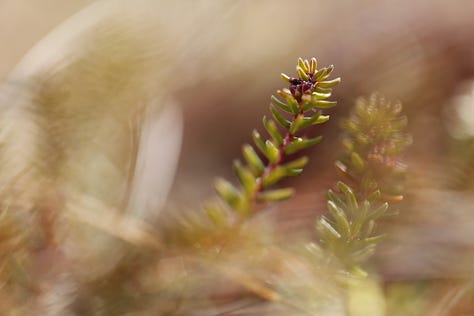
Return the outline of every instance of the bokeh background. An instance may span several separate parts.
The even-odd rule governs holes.
[[[468,0],[448,1],[437,0],[415,1],[268,1],[174,1],[138,2],[149,10],[157,12],[156,43],[150,43],[150,51],[163,44],[180,53],[163,59],[161,67],[168,77],[158,80],[156,89],[173,98],[183,112],[183,141],[176,175],[166,204],[160,215],[163,219],[178,209],[191,209],[213,194],[212,182],[217,175],[232,178],[231,161],[240,155],[241,144],[250,141],[250,132],[255,127],[261,129],[260,119],[268,110],[269,96],[283,86],[278,73],[293,74],[296,57],[316,57],[321,65],[335,64],[335,75],[342,77],[342,83],[335,89],[334,98],[339,101],[338,107],[330,112],[333,120],[310,133],[324,134],[324,141],[308,153],[311,162],[303,175],[288,182],[297,188],[297,197],[271,210],[277,219],[282,232],[311,231],[317,216],[325,211],[324,192],[338,180],[332,163],[341,152],[338,120],[348,115],[355,99],[376,92],[403,103],[414,142],[405,157],[409,170],[406,199],[399,205],[400,215],[383,225],[389,236],[372,261],[382,279],[389,283],[386,292],[401,300],[414,296],[412,311],[395,312],[396,300],[388,302],[389,315],[468,315],[474,314],[474,299],[472,283],[474,251],[474,24],[474,2]],[[88,0],[0,0],[0,80],[7,80],[8,74],[30,49],[60,23],[92,2]]]

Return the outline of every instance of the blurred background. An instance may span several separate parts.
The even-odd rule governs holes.
[[[376,92],[403,103],[414,142],[405,157],[409,170],[406,199],[399,205],[400,215],[383,225],[390,236],[378,249],[372,264],[386,285],[387,315],[474,315],[474,297],[472,285],[474,250],[474,34],[474,2],[468,0],[450,1],[292,1],[136,1],[108,1],[99,8],[90,8],[75,20],[92,26],[78,32],[73,25],[59,25],[94,1],[90,0],[0,0],[0,80],[6,85],[12,82],[46,81],[52,91],[64,81],[71,80],[73,96],[77,85],[94,86],[117,80],[113,68],[107,68],[111,75],[101,76],[97,67],[83,67],[96,62],[95,57],[81,58],[95,52],[95,43],[105,43],[110,33],[98,31],[98,39],[91,38],[95,24],[118,29],[118,39],[111,48],[110,54],[120,56],[119,61],[134,60],[135,53],[151,73],[121,87],[129,92],[123,99],[109,94],[112,90],[103,90],[99,97],[125,102],[144,92],[159,104],[171,103],[182,111],[182,124],[171,120],[172,133],[182,134],[182,146],[160,147],[164,151],[180,151],[175,175],[168,173],[156,182],[172,184],[158,199],[166,200],[151,218],[156,222],[164,221],[177,210],[192,209],[214,194],[212,184],[217,175],[232,178],[231,161],[240,155],[241,144],[251,141],[251,129],[261,129],[261,117],[268,112],[269,96],[285,85],[279,78],[280,71],[294,76],[295,59],[317,57],[320,66],[335,65],[334,75],[343,78],[333,95],[339,106],[331,111],[331,121],[309,133],[324,136],[324,141],[308,153],[311,161],[304,174],[287,182],[298,190],[295,198],[271,209],[279,230],[285,233],[307,231],[311,234],[317,216],[325,211],[324,193],[339,179],[332,164],[341,152],[339,120],[348,115],[356,98]],[[50,61],[46,56],[43,69],[12,78],[11,73],[20,62],[26,68],[36,56],[22,62],[23,56],[52,30],[59,27],[76,47],[59,52],[60,57]],[[124,165],[142,155],[173,170],[174,164],[152,152],[143,153],[135,148],[133,154],[123,154],[113,148],[107,152]],[[134,184],[124,191],[120,186],[128,173],[119,173],[113,200],[132,193]],[[86,61],[77,68],[55,68],[59,61],[70,57]],[[51,41],[41,50],[56,56],[58,51],[55,41]],[[139,43],[124,56],[120,52],[136,37]],[[122,114],[129,116],[138,113],[144,117],[153,116],[141,108]],[[2,99],[2,108],[11,106],[11,96]],[[140,196],[153,196],[153,188],[148,186]],[[112,107],[100,114],[106,116],[122,108]],[[123,132],[115,141],[120,143],[132,130]],[[146,93],[138,87],[139,79],[146,83]],[[396,310],[399,300],[407,309]],[[87,181],[103,181],[100,176]],[[68,128],[61,125],[56,134]],[[120,76],[129,76],[126,68]],[[99,44],[97,50],[110,46]],[[74,148],[74,144],[68,143],[65,148]],[[111,135],[104,133],[103,142]],[[123,42],[119,34],[127,34]],[[152,139],[146,146],[155,146]],[[44,116],[52,121],[56,116]],[[82,122],[66,121],[73,125]],[[102,11],[96,18],[95,11]]]

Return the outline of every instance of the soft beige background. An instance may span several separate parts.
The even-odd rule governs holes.
[[[9,71],[17,64],[25,53],[40,39],[44,36],[57,25],[82,8],[94,1],[91,0],[0,0],[0,80],[4,79]]]
[[[292,33],[292,37],[280,37],[279,50],[267,50],[268,40],[253,51],[261,55],[249,57],[248,50],[230,40],[226,44],[239,57],[232,60],[236,66],[231,69],[246,68],[240,72],[229,72],[221,76],[227,80],[214,80],[206,78],[184,91],[179,91],[179,101],[185,105],[185,132],[183,152],[172,198],[183,204],[194,205],[199,200],[212,193],[212,178],[217,175],[231,176],[230,161],[239,154],[240,143],[249,141],[249,132],[254,127],[261,129],[260,118],[267,107],[269,94],[281,86],[277,79],[279,71],[292,72],[295,55],[307,57],[314,55],[322,60],[322,64],[335,63],[337,75],[343,77],[343,82],[335,91],[339,103],[335,117],[342,117],[357,96],[377,91],[403,101],[415,142],[407,158],[415,176],[410,176],[411,186],[417,188],[437,189],[451,171],[451,165],[446,163],[450,142],[445,126],[445,119],[453,115],[448,102],[460,92],[460,87],[474,79],[474,2],[469,0],[449,1],[438,0],[408,1],[347,0],[342,1],[313,1],[318,7],[304,11],[308,26],[303,30],[293,24],[298,17],[289,13],[283,22]],[[0,82],[20,60],[22,56],[52,29],[93,0],[0,0]],[[306,176],[297,178],[298,196],[288,204],[289,217],[294,218],[303,213],[303,221],[312,223],[317,211],[325,210],[321,205],[324,190],[333,183],[332,179],[326,180],[320,173],[334,174],[330,164],[339,151],[337,142],[326,141],[313,152]],[[247,26],[240,33],[253,44],[259,39],[258,33],[271,28],[267,25],[274,22],[275,14],[262,14],[272,10],[290,12],[289,2],[254,1],[235,27]],[[420,202],[423,206],[413,208],[430,212],[430,218],[451,210],[434,198],[450,201],[445,195],[430,196],[431,203]],[[327,140],[335,139],[337,124],[327,124],[323,132]],[[412,240],[420,240],[420,228],[413,223],[411,231],[402,235]],[[248,66],[250,59],[258,59],[260,66],[272,71],[255,71]],[[393,260],[397,273],[402,274],[411,267]],[[446,222],[440,217],[437,224],[427,227],[437,234]],[[457,216],[457,223],[472,223],[471,217]],[[226,92],[246,89],[244,93],[234,94],[230,103]],[[445,211],[431,212],[433,203]],[[452,247],[439,247],[439,258],[444,258],[442,251]],[[234,34],[230,25],[221,34]],[[400,215],[414,219],[415,211]],[[472,215],[472,203],[468,202],[465,208]],[[458,241],[450,241],[450,246]],[[294,1],[299,4],[308,2]]]

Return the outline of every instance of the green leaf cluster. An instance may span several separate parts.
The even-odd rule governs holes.
[[[346,184],[342,182],[338,182],[337,187],[340,192],[336,192],[329,190],[327,194],[328,198],[327,207],[329,212],[328,216],[323,216],[318,220],[317,228],[320,234],[322,246],[329,250],[336,257],[341,261],[346,268],[355,268],[373,254],[376,244],[383,240],[385,234],[375,234],[375,223],[377,219],[387,214],[389,204],[386,202],[380,202],[380,191],[375,191],[372,195],[361,201],[356,196],[353,190]]]
[[[404,131],[407,125],[407,117],[401,114],[402,106],[400,102],[389,103],[384,97],[374,93],[368,99],[359,98],[356,102],[352,115],[347,119],[342,121],[342,127],[345,132],[342,142],[345,152],[336,165],[355,189],[363,195],[367,195],[378,189],[388,198],[396,199],[403,191],[403,179],[406,172],[406,166],[399,157],[412,142],[411,136]]]
[[[243,161],[235,160],[233,166],[238,179],[238,187],[224,179],[218,179],[215,184],[218,195],[234,210],[241,216],[247,216],[255,210],[255,204],[283,200],[291,197],[295,192],[290,188],[269,189],[286,177],[300,175],[308,161],[307,156],[291,160],[286,157],[302,150],[315,145],[321,141],[321,136],[309,138],[301,134],[302,130],[310,126],[324,123],[329,120],[329,115],[323,115],[323,110],[335,106],[337,102],[326,100],[331,96],[332,88],[340,82],[340,78],[330,80],[329,77],[333,70],[333,66],[317,69],[317,59],[304,60],[300,58],[296,67],[297,77],[291,77],[285,74],[280,75],[282,79],[290,85],[286,88],[277,91],[277,96],[271,96],[270,112],[272,117],[263,117],[263,125],[269,137],[265,138],[255,129],[252,135],[254,146],[246,143],[242,148]]]
[[[357,100],[354,111],[351,116],[342,122],[342,127],[346,133],[342,141],[345,152],[340,160],[336,162],[336,166],[343,175],[347,183],[340,181],[337,185],[337,191],[329,190],[327,196],[328,200],[327,205],[329,214],[320,218],[317,224],[317,229],[320,235],[322,245],[341,261],[344,266],[349,269],[355,269],[372,254],[377,243],[384,239],[384,235],[375,233],[375,224],[377,220],[384,216],[390,215],[388,202],[394,202],[402,199],[403,180],[406,168],[399,157],[411,142],[411,138],[404,130],[407,124],[407,118],[401,114],[402,107],[400,103],[388,103],[384,98],[374,94],[368,99],[362,99]]]

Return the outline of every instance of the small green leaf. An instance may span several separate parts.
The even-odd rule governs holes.
[[[283,98],[286,99],[292,97],[292,93],[291,92],[288,88],[285,88],[281,90],[277,90],[277,94]]]
[[[314,125],[321,124],[327,122],[330,118],[330,116],[328,115],[320,115],[317,119],[317,120],[312,123]]]
[[[283,73],[281,73],[280,77],[285,81],[289,83],[290,81],[290,77],[287,75]]]
[[[270,106],[270,110],[274,119],[283,127],[287,129],[290,127],[291,123],[291,122],[285,119],[281,114],[274,106]]]
[[[299,105],[297,100],[292,96],[287,98],[286,99],[287,103],[289,106],[293,114],[298,114],[299,112]]]
[[[296,138],[292,141],[288,145],[285,149],[285,153],[288,154],[292,154],[301,150],[312,146],[318,143],[322,140],[322,136],[320,136],[310,139]]]
[[[317,70],[317,62],[316,58],[312,57],[314,58],[311,58],[310,65],[310,73],[314,74]]]
[[[377,244],[381,242],[386,238],[387,238],[387,234],[383,234],[381,235],[370,237],[365,239],[366,242],[373,244]]]
[[[313,100],[314,107],[325,109],[328,109],[333,107],[337,105],[337,102],[335,101],[320,100],[314,99],[316,100]]]
[[[360,172],[365,169],[365,164],[364,162],[357,152],[352,152],[350,157],[352,165],[353,165],[356,171]]]
[[[254,142],[259,149],[265,156],[267,155],[266,150],[265,142],[263,140],[258,132],[259,131],[253,130],[252,137],[254,141]]]
[[[280,100],[276,97],[272,95],[271,98],[271,103],[278,107],[284,111],[289,113],[293,113],[293,112],[289,105]]]
[[[319,230],[325,233],[328,237],[336,239],[340,239],[341,237],[341,236],[333,226],[323,217],[322,216],[319,220],[319,227],[321,227]]]
[[[324,81],[318,82],[318,85],[323,88],[330,88],[335,86],[341,82],[341,78],[337,77],[339,78],[332,79],[334,80]]]
[[[292,169],[286,169],[286,176],[290,177],[292,176],[296,176],[300,175],[303,171],[303,169],[301,168],[296,168]]]
[[[355,219],[353,220],[352,225],[352,235],[355,236],[359,236],[360,229],[362,228],[368,212],[371,206],[370,202],[368,200],[364,200],[361,206],[356,214],[354,214]]]
[[[263,192],[258,195],[258,200],[262,202],[266,202],[279,201],[284,200],[290,198],[294,195],[294,189],[290,188],[285,188],[283,189],[278,189],[274,190],[266,191]]]
[[[280,166],[275,168],[274,168],[269,174],[264,176],[262,179],[262,184],[264,188],[266,188],[276,183],[286,176],[287,174],[286,170]]]
[[[269,140],[267,140],[266,142],[265,140],[266,153],[265,153],[267,157],[271,163],[275,163],[280,159],[280,155],[279,150],[275,144]]]
[[[242,149],[242,154],[249,166],[249,167],[255,176],[260,176],[263,172],[265,167],[262,161],[258,155],[255,151],[253,147],[248,144],[245,144]]]
[[[389,205],[387,202],[385,202],[369,214],[366,218],[364,222],[366,223],[366,222],[377,219],[378,218],[384,214],[388,209]]]
[[[224,227],[227,223],[227,217],[226,217],[222,208],[217,205],[209,204],[203,206],[204,210],[206,213],[208,217],[215,226],[220,227]]]
[[[320,93],[315,91],[311,94],[313,98],[314,99],[319,100],[323,100],[329,98],[331,96],[331,92],[325,93]]]
[[[321,111],[318,111],[317,113],[310,117],[305,117],[304,119],[304,123],[302,124],[302,128],[304,128],[310,125],[322,124],[323,123],[328,121],[330,117],[329,115],[321,115]]]
[[[331,213],[339,229],[339,234],[340,232],[341,237],[347,238],[351,233],[351,228],[348,220],[344,211],[340,208],[332,201],[328,201],[327,204],[329,212]]]
[[[373,192],[367,197],[367,200],[372,201],[379,200],[381,196],[381,194],[380,190],[377,190]]]
[[[398,216],[400,214],[399,210],[394,210],[396,211],[388,211],[384,213],[381,217],[385,218],[389,217]]]
[[[298,62],[297,62],[299,67],[306,73],[308,73],[310,69],[309,68],[308,66],[302,58],[298,58]]]
[[[315,92],[325,94],[329,93],[330,94],[332,93],[332,89],[330,88],[325,88],[317,86],[316,85]]]
[[[308,126],[313,124],[319,117],[321,115],[321,111],[319,111],[313,115],[309,117],[303,117],[303,122],[301,126],[301,128],[304,128]]]
[[[313,108],[314,107],[314,103],[312,101],[310,96],[308,95],[304,95],[302,98],[303,104],[301,106],[302,112],[306,112]]]
[[[374,230],[375,226],[375,222],[372,220],[370,220],[363,225],[361,229],[361,236],[370,236]]]
[[[304,123],[304,115],[300,114],[298,114],[292,123],[289,129],[290,134],[294,134],[293,135],[299,131]]]
[[[338,160],[336,160],[334,164],[334,166],[339,173],[347,177],[351,177],[349,173],[348,172],[347,166],[342,162]]]
[[[314,76],[318,81],[322,80],[321,78],[326,74],[327,70],[327,68],[322,68],[316,72]]]
[[[253,194],[257,186],[255,177],[248,167],[243,166],[239,160],[235,160],[234,163],[234,168],[237,176],[244,189],[246,194],[249,195]]]
[[[371,208],[371,204],[370,201],[366,200],[364,200],[361,207],[360,206],[358,217],[364,219],[365,219],[368,213]]]
[[[374,245],[381,242],[382,241],[386,238],[386,234],[382,234],[382,235],[375,236],[366,238],[360,241],[359,240],[358,246],[365,246]]]
[[[329,200],[333,201],[337,206],[343,209],[345,209],[347,206],[347,204],[335,193],[331,190],[328,190],[327,195]]]
[[[346,201],[348,201],[349,204],[348,205],[353,211],[353,212],[357,211],[359,207],[358,204],[357,199],[354,193],[350,187],[344,183],[340,181],[337,184],[338,188],[344,193]]]
[[[373,244],[371,244],[367,246],[352,252],[351,256],[353,261],[356,262],[362,262],[366,260],[375,253],[375,245]]]
[[[241,201],[241,194],[238,189],[234,187],[231,183],[224,179],[220,178],[216,180],[215,184],[215,188],[218,194],[233,208],[238,208],[239,205]]]
[[[331,65],[327,67],[324,79],[322,80],[324,80],[332,73],[334,69],[334,65]]]
[[[278,129],[274,121],[269,119],[265,116],[263,118],[263,124],[265,128],[269,134],[278,145],[281,146],[283,143],[283,138]]]
[[[306,81],[309,80],[308,74],[306,73],[304,69],[299,66],[297,66],[296,69],[297,73],[300,78],[301,79]]]
[[[282,166],[283,167],[287,169],[302,169],[307,164],[309,160],[308,157],[304,156],[303,156],[291,162],[287,163]]]

